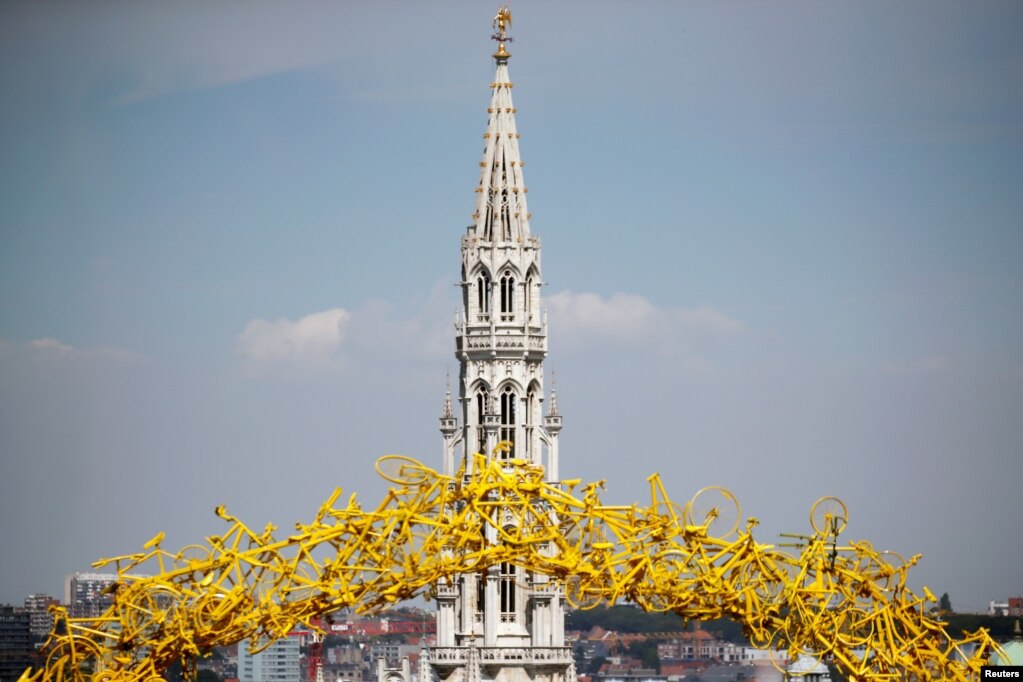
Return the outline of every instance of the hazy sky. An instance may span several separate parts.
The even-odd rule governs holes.
[[[1023,150],[1023,7],[1017,1],[514,2],[510,68],[534,229],[542,238],[551,354],[565,426],[561,441],[563,476],[609,480],[609,501],[643,501],[647,475],[658,470],[680,503],[705,484],[727,485],[763,524],[760,538],[808,530],[807,509],[820,495],[841,495],[851,508],[848,537],[923,558],[912,578],[966,611],[1023,592]],[[460,239],[473,209],[493,66],[490,22],[498,5],[480,2],[1,3],[0,13],[0,602],[20,603],[28,592],[61,593],[63,576],[100,557],[132,551],[161,529],[174,549],[222,529],[212,510],[220,502],[255,527],[308,520],[336,485],[374,505],[384,487],[372,470],[376,456],[399,451],[440,466],[439,416],[452,350]]]

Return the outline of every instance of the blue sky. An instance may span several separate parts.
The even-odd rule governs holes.
[[[816,497],[839,494],[851,507],[850,535],[923,559],[914,578],[966,611],[1023,591],[1023,547],[1013,538],[1023,510],[1023,195],[1023,10],[1016,2],[516,2],[510,65],[534,231],[541,235],[551,336],[548,369],[557,371],[564,476],[609,480],[609,500],[642,500],[646,475],[659,470],[680,502],[706,484],[726,485],[763,524],[763,538],[807,529],[806,512]],[[437,421],[452,355],[459,239],[472,211],[492,70],[488,3],[7,3],[0,8],[0,507],[0,601],[19,603],[28,592],[60,593],[62,577],[101,556],[129,552],[163,529],[172,548],[218,531],[212,509],[219,502],[255,526],[307,519],[336,485],[374,501],[384,488],[371,467],[376,456],[399,451],[439,465]]]

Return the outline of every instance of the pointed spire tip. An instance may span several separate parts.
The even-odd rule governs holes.
[[[444,404],[442,414],[442,418],[448,419],[454,417],[451,399],[450,380],[450,370],[446,370],[446,388]]]
[[[551,395],[549,407],[549,416],[559,416],[557,404],[556,375],[555,370],[551,371],[552,376]]]
[[[507,4],[503,7],[499,8],[497,15],[493,19],[492,25],[495,31],[491,38],[499,43],[498,49],[492,56],[499,61],[506,61],[511,55],[506,49],[505,43],[514,41],[511,37],[507,35],[507,29],[512,25],[512,15],[509,7]]]

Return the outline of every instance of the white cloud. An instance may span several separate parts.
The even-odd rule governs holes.
[[[23,360],[55,367],[80,366],[88,366],[97,363],[113,363],[121,365],[142,364],[148,362],[149,358],[139,352],[117,347],[107,346],[80,348],[51,337],[42,337],[30,341],[20,346],[5,341],[0,348],[9,353],[15,353]]]
[[[574,337],[590,334],[619,339],[640,337],[662,323],[663,315],[653,304],[641,296],[619,293],[606,300],[593,293],[576,293],[567,290],[550,295],[545,300],[550,315],[557,328],[557,333]]]
[[[310,314],[293,321],[285,318],[271,322],[261,319],[252,320],[238,337],[236,343],[236,350],[239,355],[256,362],[281,362],[300,363],[327,359],[339,348],[344,338],[351,314],[341,307]]]
[[[433,362],[437,359],[450,357],[453,345],[455,311],[459,303],[450,279],[441,279],[419,295],[412,308],[399,311],[383,301],[375,300],[368,301],[353,312],[353,319],[358,328],[353,327],[350,347],[364,359],[385,354],[391,362],[400,357],[413,362]]]
[[[38,351],[56,353],[62,355],[67,355],[79,352],[73,347],[63,343],[53,338],[46,337],[33,340],[27,344],[32,349]]]
[[[290,374],[292,369],[315,368],[317,376],[343,371],[351,377],[368,368],[377,377],[383,364],[392,369],[401,366],[404,373],[415,372],[417,368],[444,366],[452,356],[455,310],[458,300],[450,281],[443,278],[421,293],[419,299],[406,308],[397,309],[383,300],[369,300],[352,309],[336,308],[310,314],[294,320],[283,318],[272,321],[257,319],[250,321],[236,338],[235,353],[255,365]]]
[[[581,353],[595,352],[605,357],[609,346],[635,359],[642,358],[656,359],[660,368],[671,367],[690,373],[703,373],[717,366],[723,358],[723,349],[745,329],[741,322],[709,307],[687,308],[661,308],[642,296],[618,292],[607,299],[593,293],[577,293],[565,290],[544,298],[550,321],[550,331],[553,347]]]
[[[678,341],[696,334],[730,334],[743,330],[740,322],[709,307],[686,309],[661,309],[642,296],[617,292],[607,300],[594,293],[576,293],[567,290],[548,296],[545,300],[557,336],[577,341],[583,337],[600,338],[622,341],[642,340],[649,341]]]

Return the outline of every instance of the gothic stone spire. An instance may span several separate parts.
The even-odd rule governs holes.
[[[492,91],[487,129],[484,134],[485,144],[477,193],[476,209],[473,215],[474,224],[471,229],[476,238],[496,242],[521,242],[529,237],[529,215],[526,202],[527,189],[524,183],[518,143],[519,137],[516,127],[511,91],[513,85],[508,74],[508,60],[510,56],[505,50],[505,42],[512,39],[505,34],[506,24],[510,24],[510,14],[502,10],[495,19],[495,27],[500,23],[499,33],[493,36],[501,41],[498,52],[494,55],[496,63],[495,79],[491,84]]]
[[[452,475],[465,465],[467,474],[476,461],[473,452],[502,459],[526,459],[545,467],[549,480],[557,480],[560,415],[544,415],[544,360],[547,354],[547,328],[540,301],[541,278],[540,239],[531,233],[508,67],[511,13],[504,7],[494,19],[495,67],[473,222],[461,239],[461,272],[462,308],[457,320],[455,355],[459,363],[457,403],[451,406],[446,396],[440,424],[443,437],[444,472]],[[436,654],[429,660],[442,682],[477,682],[484,679],[523,682],[573,682],[571,648],[565,646],[563,606],[559,592],[547,584],[547,578],[506,562],[482,572],[457,575],[437,588],[438,621]]]

